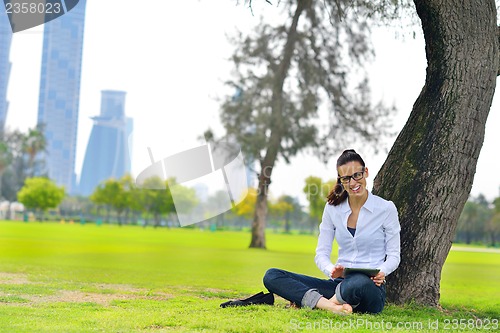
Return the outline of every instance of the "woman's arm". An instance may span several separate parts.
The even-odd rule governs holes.
[[[386,219],[383,224],[385,235],[385,239],[386,259],[380,268],[380,271],[384,273],[386,276],[393,272],[398,266],[400,262],[400,230],[401,230],[399,222],[398,213],[394,203],[390,202],[389,212]]]
[[[328,211],[327,212],[328,203],[326,203],[322,218],[322,222],[320,223],[319,230],[320,231],[316,250],[315,262],[317,266],[324,274],[330,278],[333,270],[335,266],[331,261],[330,257],[332,249],[332,245],[335,235],[335,228]]]

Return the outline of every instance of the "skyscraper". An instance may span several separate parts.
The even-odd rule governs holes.
[[[128,138],[132,131],[133,127],[133,123],[132,119],[125,116],[124,110],[126,93],[122,91],[115,91],[107,90],[102,92],[100,116],[92,117],[94,123],[88,143],[81,174],[79,188],[79,193],[86,196],[91,194],[99,183],[110,178],[120,178],[125,174],[130,172],[131,166],[129,151]]]
[[[47,141],[47,152],[44,156],[49,177],[59,185],[64,185],[68,193],[74,193],[76,180],[75,169],[76,144],[79,107],[80,85],[84,28],[86,0],[81,0],[70,12],[44,25],[44,32],[38,118],[38,124],[43,126]]]
[[[7,14],[6,14],[0,10],[0,131],[4,128],[6,120],[8,108],[7,91],[10,73],[11,65],[9,58],[10,48],[12,36],[12,32],[8,18]]]

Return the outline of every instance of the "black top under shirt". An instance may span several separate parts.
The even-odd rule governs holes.
[[[356,230],[356,228],[347,227],[348,230],[352,235],[354,237]]]

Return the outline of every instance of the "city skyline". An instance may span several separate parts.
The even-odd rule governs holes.
[[[9,104],[7,97],[7,93],[8,85],[12,64],[9,58],[11,44],[12,38],[12,32],[10,24],[7,15],[0,15],[0,130],[3,130],[6,121]]]
[[[101,182],[110,178],[118,179],[127,173],[131,173],[130,152],[130,148],[128,143],[128,139],[133,129],[133,120],[125,115],[125,102],[126,92],[120,91],[105,90],[101,92],[101,106],[100,115],[91,118],[94,122],[87,146],[80,179],[78,186],[78,194],[86,196],[90,195]]]
[[[38,117],[37,124],[42,125],[47,143],[46,152],[42,153],[42,157],[46,162],[48,176],[59,185],[63,185],[68,193],[73,194],[76,189],[76,178],[75,167],[80,91],[80,86],[85,17],[86,0],[81,0],[73,10],[54,20],[44,24],[44,32],[39,97]]]

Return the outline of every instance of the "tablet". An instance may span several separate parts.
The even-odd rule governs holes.
[[[380,271],[379,269],[361,268],[344,268],[344,275],[346,276],[350,274],[357,273],[362,273],[371,277],[376,276],[379,272]]]

